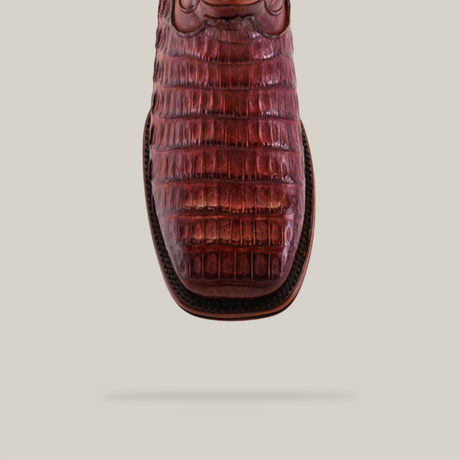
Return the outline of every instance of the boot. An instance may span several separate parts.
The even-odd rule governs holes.
[[[169,291],[180,307],[192,314],[209,319],[238,320],[266,317],[279,313],[290,305],[298,293],[306,272],[311,250],[314,225],[314,177],[307,137],[300,121],[293,56],[289,0],[160,0],[152,104],[147,118],[144,135],[144,174],[147,205],[154,244]]]

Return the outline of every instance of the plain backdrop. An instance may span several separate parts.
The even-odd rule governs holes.
[[[191,317],[174,304],[163,282],[151,240],[143,193],[141,152],[143,126],[151,97],[157,0],[0,0],[1,304],[0,333],[0,460],[459,460],[459,255],[460,2],[456,0],[293,0],[292,17],[301,112],[310,139],[317,179],[317,227],[311,263],[302,291],[293,306],[276,318],[240,323],[219,323]]]

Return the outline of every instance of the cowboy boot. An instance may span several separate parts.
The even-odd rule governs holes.
[[[310,257],[314,225],[314,177],[308,141],[299,116],[293,55],[289,0],[160,0],[152,104],[146,123],[144,137],[144,174],[147,205],[154,243],[166,283],[174,299],[187,312],[205,318],[227,320],[238,320],[265,317],[279,313],[290,305],[300,289]]]

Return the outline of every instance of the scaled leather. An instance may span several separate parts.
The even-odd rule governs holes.
[[[260,0],[248,5],[215,5],[197,0],[160,0],[152,106],[150,114],[150,157],[149,172],[156,211],[167,250],[179,279],[187,289],[203,297],[242,299],[264,296],[274,292],[284,283],[291,269],[302,229],[305,212],[305,164],[293,58],[293,45],[289,22],[289,4],[284,0]]]

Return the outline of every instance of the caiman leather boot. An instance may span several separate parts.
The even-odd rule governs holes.
[[[152,104],[146,123],[144,137],[144,173],[146,197],[152,235],[165,280],[174,299],[187,312],[205,318],[227,320],[252,319],[274,315],[288,307],[297,295],[305,275],[310,255],[314,228],[314,177],[308,141],[300,120],[293,57],[293,45],[290,27],[290,4],[287,0],[160,0]]]

